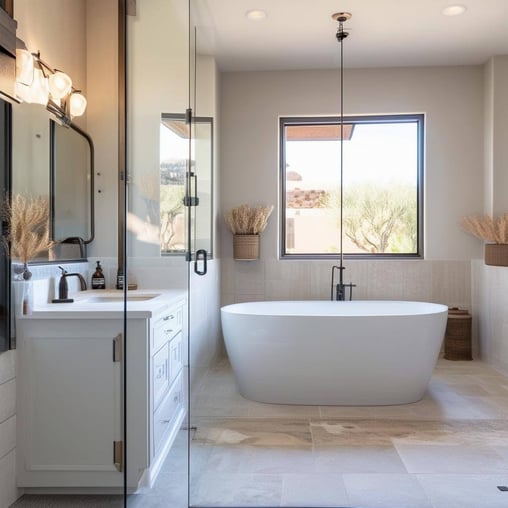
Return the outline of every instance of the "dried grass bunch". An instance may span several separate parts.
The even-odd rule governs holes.
[[[260,234],[266,227],[268,219],[273,210],[273,205],[269,206],[262,206],[250,207],[246,204],[241,205],[233,208],[225,214],[225,220],[231,231],[234,235],[256,234]]]
[[[494,218],[488,215],[464,217],[461,222],[462,228],[467,232],[483,240],[498,244],[508,244],[508,214],[504,214]]]
[[[20,261],[26,263],[35,257],[39,253],[47,251],[56,244],[49,237],[49,204],[48,199],[41,197],[33,198],[15,194],[10,201],[6,196],[0,204],[0,216],[7,224],[7,229],[6,233],[2,238],[2,242],[7,252],[9,252],[9,244],[11,257]]]

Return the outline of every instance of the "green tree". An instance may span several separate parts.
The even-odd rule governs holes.
[[[160,187],[160,234],[161,250],[167,252],[175,250],[174,242],[178,232],[176,226],[176,220],[179,215],[183,214],[183,204],[184,190],[183,185],[166,185],[162,184]]]
[[[372,184],[363,184],[344,189],[344,201],[343,214],[344,234],[357,246],[365,252],[376,253],[416,252],[417,225],[416,216],[417,205],[415,188],[410,186],[376,186]],[[339,211],[340,207],[340,199],[338,191],[328,193],[325,206]]]

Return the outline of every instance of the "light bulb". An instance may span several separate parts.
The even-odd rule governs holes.
[[[70,99],[70,113],[71,117],[82,116],[85,111],[87,105],[87,101],[85,97],[80,93],[76,92],[71,94]]]
[[[34,60],[33,56],[29,51],[21,49],[16,49],[16,82],[25,85],[31,85],[33,81],[34,75]]]
[[[49,76],[49,89],[52,97],[56,99],[62,99],[70,93],[72,86],[72,81],[70,77],[66,74],[60,71],[57,71]]]
[[[29,102],[45,105],[47,104],[49,97],[49,87],[48,80],[40,69],[34,69],[34,76],[32,84],[30,87],[31,91],[31,101]]]

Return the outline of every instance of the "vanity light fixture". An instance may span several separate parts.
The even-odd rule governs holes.
[[[267,18],[267,14],[266,11],[259,9],[254,9],[247,11],[245,15],[249,20],[254,21],[261,21]]]
[[[57,116],[65,124],[69,123],[73,117],[82,116],[86,109],[87,102],[81,91],[74,88],[70,76],[60,70],[53,68],[40,58],[40,53],[32,53],[25,48],[23,41],[18,39],[19,46],[16,50],[16,92],[18,99],[25,102],[45,105],[49,111]]]
[[[455,5],[450,5],[446,7],[441,11],[443,15],[448,16],[457,16],[465,13],[467,9],[464,5],[461,5],[457,4]]]

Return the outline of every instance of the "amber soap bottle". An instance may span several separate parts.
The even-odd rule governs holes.
[[[93,289],[105,289],[106,287],[105,283],[105,279],[100,262],[101,261],[97,261],[97,266],[95,271],[92,276],[91,283],[92,290]]]

